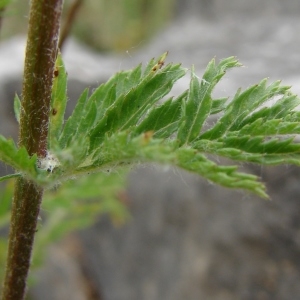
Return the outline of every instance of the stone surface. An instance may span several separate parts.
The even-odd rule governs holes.
[[[197,177],[174,170],[164,170],[152,167],[147,169],[142,168],[132,174],[129,187],[129,193],[131,201],[132,220],[122,228],[116,228],[104,217],[92,228],[80,234],[89,271],[95,285],[103,295],[103,299],[171,299],[214,299],[218,300],[231,299],[294,299],[300,292],[299,282],[300,278],[300,237],[298,216],[300,208],[299,201],[299,187],[300,173],[299,169],[282,167],[263,170],[258,168],[250,171],[263,174],[263,178],[268,184],[272,201],[267,202],[245,194],[210,185]]]
[[[39,283],[31,290],[32,299],[77,299],[94,299],[117,300],[203,299],[222,300],[254,299],[263,300],[294,300],[300,296],[300,227],[299,219],[300,173],[299,168],[286,166],[271,168],[244,166],[250,171],[262,176],[267,185],[272,201],[258,199],[242,192],[229,190],[212,185],[201,179],[177,170],[150,166],[141,168],[131,174],[128,190],[132,220],[123,227],[115,227],[104,217],[93,227],[77,234],[70,246],[81,251],[69,251],[70,243],[66,242],[50,249],[45,269],[38,272]],[[216,1],[211,1],[211,15],[206,18],[196,13],[197,1],[191,1],[188,9],[184,10],[178,20],[165,29],[153,40],[138,50],[130,49],[121,56],[104,56],[94,53],[72,41],[66,46],[65,59],[69,75],[75,84],[69,86],[71,107],[85,84],[93,86],[107,79],[115,71],[135,66],[140,61],[145,62],[167,50],[169,51],[169,61],[181,62],[187,67],[195,63],[197,74],[201,75],[208,61],[215,56],[219,58],[236,55],[246,67],[230,72],[222,82],[215,94],[224,96],[231,95],[239,86],[246,87],[265,77],[272,79],[283,79],[285,84],[293,84],[293,91],[300,93],[299,75],[300,55],[299,19],[294,13],[299,12],[299,1],[234,1]],[[12,111],[12,97],[20,84],[21,64],[24,39],[16,38],[0,46],[0,99],[1,103],[0,118],[1,133],[16,137],[16,125]],[[173,92],[178,93],[188,87],[187,79],[179,82]],[[234,8],[238,13],[233,11],[220,17],[221,13]],[[193,16],[187,13],[195,10]],[[62,290],[62,280],[66,286]],[[2,173],[8,172],[4,167]]]

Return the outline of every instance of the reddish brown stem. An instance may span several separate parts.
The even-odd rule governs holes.
[[[24,299],[26,287],[26,281],[30,265],[30,261],[31,255],[39,212],[40,204],[42,198],[43,190],[39,188],[33,183],[23,178],[19,178],[16,183],[12,212],[12,216],[10,234],[9,246],[7,262],[6,276],[4,284],[3,296],[2,300],[15,300]]]
[[[37,154],[39,158],[47,156],[47,143],[49,116],[52,83],[57,47],[59,31],[59,24],[62,8],[62,0],[32,0],[31,5],[23,82],[22,107],[21,112],[20,125],[19,146],[24,146],[30,155]],[[22,300],[25,296],[27,275],[29,270],[32,250],[39,211],[43,193],[43,189],[25,178],[19,178],[16,183],[13,202],[11,218],[7,264],[2,297],[3,300]]]
[[[51,92],[55,60],[56,59],[60,20],[62,0],[32,0],[31,12],[29,20],[29,27],[25,63],[23,85],[21,118],[20,121],[20,129],[19,146],[25,146],[30,155],[37,153],[39,157],[45,157],[46,153]]]

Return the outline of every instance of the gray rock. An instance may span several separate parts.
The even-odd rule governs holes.
[[[226,190],[220,187],[210,185],[202,180],[189,174],[172,170],[166,171],[156,168],[139,170],[132,175],[129,188],[131,203],[132,220],[122,228],[116,228],[104,217],[92,228],[80,234],[80,238],[83,242],[85,260],[89,275],[104,299],[112,300],[123,299],[179,299],[221,299],[294,299],[300,292],[300,256],[299,245],[300,239],[298,219],[299,211],[299,187],[300,171],[296,168],[281,167],[256,171],[263,174],[263,179],[269,183],[269,191],[273,201],[264,201],[237,191]]]

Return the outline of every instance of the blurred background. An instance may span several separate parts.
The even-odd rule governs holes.
[[[260,175],[266,184],[272,200],[268,202],[239,191],[234,191],[215,186],[199,178],[176,169],[144,164],[130,173],[124,190],[124,180],[107,190],[106,196],[95,188],[100,180],[110,188],[110,182],[100,178],[78,183],[82,190],[82,195],[72,193],[75,187],[70,184],[65,191],[47,195],[42,212],[44,216],[37,238],[38,248],[43,254],[34,263],[28,299],[147,300],[207,299],[220,300],[277,300],[298,300],[300,293],[300,172],[298,167],[285,166],[268,168],[250,165],[243,165],[244,170]],[[268,76],[270,81],[280,79],[296,93],[300,93],[300,20],[300,2],[296,0],[122,0],[66,0],[63,21],[65,31],[70,33],[61,48],[70,80],[68,90],[70,112],[82,90],[88,85],[92,89],[109,78],[116,71],[133,67],[169,51],[168,61],[181,63],[188,68],[194,64],[200,77],[207,63],[214,57],[218,59],[234,55],[246,66],[228,73],[215,92],[220,96],[232,96],[239,87],[245,88]],[[28,1],[14,0],[2,14],[3,20],[0,35],[0,133],[17,139],[17,125],[13,113],[13,99],[15,91],[20,94],[26,32],[28,17]],[[0,194],[0,225],[9,219],[4,207],[9,207],[11,186],[10,182]],[[189,80],[188,76],[177,84],[172,93],[176,94],[188,88]],[[89,195],[90,209],[83,209],[85,191]],[[0,244],[0,261],[4,259],[5,237]],[[68,28],[68,20],[75,15],[73,25]],[[0,174],[5,174],[10,171],[3,165]],[[3,226],[1,233],[4,237],[8,227]]]
[[[64,7],[64,20],[66,20],[68,14],[73,4],[76,3],[78,7],[78,14],[72,30],[72,34],[81,41],[99,51],[124,51],[131,47],[152,36],[164,25],[170,20],[173,14],[174,0],[156,1],[127,0],[121,1],[116,0],[110,1],[79,0],[81,1],[66,0]],[[5,14],[5,25],[2,31],[2,38],[8,37],[16,33],[26,33],[28,8],[28,3],[20,0],[15,0]]]
[[[133,47],[137,48],[146,44],[155,34],[180,17],[188,18],[195,17],[199,17],[203,20],[218,21],[230,18],[239,19],[245,16],[250,16],[254,19],[258,17],[275,17],[279,15],[291,15],[296,16],[299,9],[299,2],[296,0],[288,0],[286,3],[279,0],[265,0],[261,1],[257,0],[250,1],[244,0],[231,0],[225,2],[221,0],[166,0],[162,1],[154,0],[113,0],[109,1],[105,0],[66,0],[64,6],[64,20],[65,20],[75,2],[76,4],[76,22],[73,23],[72,33],[77,39],[99,51],[116,51],[120,52],[125,51]],[[1,33],[2,40],[16,34],[25,34],[27,29],[27,19],[29,6],[26,1],[18,0],[13,0],[3,15],[5,20]]]

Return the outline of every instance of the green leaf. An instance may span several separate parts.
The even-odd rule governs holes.
[[[216,114],[222,111],[226,108],[226,105],[225,105],[228,100],[227,96],[226,98],[214,99],[212,101],[212,105],[210,113],[212,114]]]
[[[74,112],[65,124],[63,131],[59,139],[59,143],[62,148],[70,146],[70,142],[78,137],[83,136],[89,137],[91,141],[90,154],[103,140],[104,136],[111,133],[115,130],[123,130],[137,124],[150,107],[158,101],[169,92],[175,81],[184,75],[185,71],[178,65],[168,65],[165,69],[160,69],[163,65],[166,53],[157,61],[151,61],[142,75],[141,65],[130,71],[123,71],[118,73],[110,79],[107,83],[100,85],[87,100],[87,92],[81,96]],[[177,102],[177,115],[179,111],[179,106]]]
[[[0,182],[3,181],[14,178],[19,177],[22,175],[19,173],[14,173],[16,174],[11,174],[4,176],[0,177]]]
[[[281,98],[276,101],[272,106],[268,107],[264,107],[260,108],[256,111],[245,118],[240,124],[241,128],[247,124],[250,124],[254,122],[259,119],[263,120],[265,122],[276,119],[282,121],[282,119],[287,117],[292,111],[295,108],[300,105],[300,100],[298,96],[294,95],[287,91]],[[271,99],[272,95],[270,95]],[[296,120],[299,121],[300,119]]]
[[[267,164],[290,163],[299,164],[299,145],[288,135],[300,133],[300,114],[293,110],[299,105],[299,98],[289,92],[289,87],[281,86],[279,81],[267,85],[267,80],[263,80],[258,84],[251,87],[242,92],[238,91],[231,102],[225,97],[213,100],[212,93],[215,86],[229,69],[240,65],[233,56],[217,63],[213,59],[209,64],[201,80],[199,80],[192,69],[192,76],[189,90],[175,99],[170,98],[162,103],[156,104],[169,93],[173,85],[186,72],[178,65],[170,64],[163,68],[166,53],[160,59],[150,61],[143,73],[141,65],[132,70],[119,72],[106,83],[97,88],[89,98],[87,91],[81,96],[73,114],[67,121],[60,138],[60,144],[64,149],[61,154],[56,153],[64,167],[53,176],[59,178],[63,173],[66,178],[73,175],[94,172],[140,162],[155,162],[171,164],[199,174],[210,180],[228,187],[249,189],[263,197],[266,196],[263,186],[257,181],[257,177],[237,172],[237,166],[219,166],[205,157],[205,153],[223,156],[234,160]],[[209,116],[219,113],[219,120],[204,132],[203,127]],[[275,97],[276,101],[267,107],[261,107]],[[73,146],[82,149],[78,152],[72,152]]]
[[[100,120],[104,115],[106,111],[110,106],[114,104],[117,99],[123,94],[126,93],[136,86],[137,82],[139,82],[141,78],[141,64],[134,69],[127,71],[122,71],[113,76],[108,82],[99,86],[93,93],[88,100],[88,104],[86,110],[87,114],[92,109],[91,106],[94,102],[97,107],[97,119],[94,120]]]
[[[136,125],[145,112],[157,102],[163,98],[171,89],[174,83],[185,74],[185,70],[178,65],[169,64],[163,69],[150,73],[139,81],[136,86],[118,97],[112,106],[107,109],[104,116],[90,132],[91,147],[90,152],[94,150],[103,140],[105,136],[111,134],[115,131],[120,130],[124,130]]]
[[[210,114],[212,107],[212,99],[211,94],[214,87],[225,74],[227,69],[234,67],[241,66],[234,57],[231,57],[222,61],[218,64],[216,64],[214,59],[209,63],[200,82],[199,81],[194,73],[194,69],[192,69],[192,77],[188,97],[186,102],[183,106],[182,117],[180,121],[180,125],[177,137],[181,145],[186,144],[196,139],[199,135],[202,127],[205,121]],[[224,101],[223,99],[217,103],[217,110],[219,110]]]
[[[288,91],[289,87],[284,86],[280,86],[280,81],[277,81],[268,86],[267,85],[267,80],[265,79],[260,82],[260,83],[249,88],[242,93],[239,89],[234,98],[225,109],[224,114],[212,128],[204,133],[199,137],[202,139],[216,139],[220,137],[225,134],[229,131],[239,130],[245,123],[247,118],[258,108],[263,104],[274,97],[280,95],[284,95]]]
[[[164,143],[163,140],[152,138],[152,132],[147,132],[135,137],[132,137],[126,132],[119,132],[105,138],[101,146],[95,151],[93,155],[87,158],[87,162],[82,164],[81,166],[77,168],[75,174],[81,174],[104,170],[128,165],[128,164],[151,161],[155,162],[168,163],[172,160],[171,157],[173,157],[174,145],[169,143]]]
[[[165,138],[169,137],[177,130],[178,126],[178,122],[181,115],[181,111],[182,101],[185,101],[186,95],[187,97],[187,92],[185,92],[174,100],[172,98],[167,100],[162,104],[156,107],[151,108],[145,117],[137,127],[135,130],[135,133],[138,134],[149,131],[153,131],[156,138]]]
[[[98,170],[108,169],[112,166],[114,167],[123,166],[134,162],[156,162],[164,164],[168,164],[177,166],[189,171],[196,173],[212,181],[227,187],[234,188],[240,188],[250,190],[262,197],[266,198],[265,188],[262,183],[258,182],[257,177],[252,175],[236,172],[237,166],[219,166],[194,149],[185,147],[179,149],[177,143],[169,143],[165,140],[156,139],[146,133],[134,138],[130,138],[126,132],[123,132],[105,139],[101,148],[94,155],[93,160],[93,164],[88,167],[86,166],[81,169],[78,169],[78,173],[87,172]],[[115,148],[115,152],[110,150]]]
[[[275,165],[287,163],[300,165],[300,143],[293,143],[293,138],[286,139],[282,140],[278,139],[272,139],[265,141],[264,137],[260,136],[235,136],[233,135],[223,138],[218,141],[201,140],[194,143],[194,148],[202,152],[214,154],[226,157],[232,159],[232,160],[249,162],[258,163],[266,165]]]
[[[247,124],[239,131],[239,135],[266,136],[276,135],[277,136],[281,135],[294,134],[300,134],[300,123],[298,122],[285,122],[284,120],[280,119],[273,119],[265,121],[263,118],[254,121],[253,123]]]
[[[250,153],[259,153],[262,155],[265,153],[282,153],[280,154],[288,153],[292,153],[296,152],[300,150],[300,144],[296,144],[292,143],[294,138],[288,138],[281,140],[277,138],[270,139],[265,141],[263,137],[257,136],[254,137],[250,136],[243,136],[239,137],[228,135],[222,139],[225,148],[231,147],[233,148],[240,149],[246,151]]]
[[[167,58],[168,54],[168,52],[165,52],[157,59],[154,58],[152,59],[151,60],[146,67],[143,74],[144,77],[150,74],[152,74],[158,71],[164,66],[166,58]]]
[[[87,157],[87,153],[89,145],[89,143],[88,138],[84,135],[75,135],[75,136],[71,138],[69,142],[72,147],[68,147],[64,149],[59,149],[56,151],[54,153],[60,163],[60,172],[65,176],[70,172],[80,165]]]
[[[0,199],[0,229],[4,227],[4,226],[8,226],[10,218],[10,213],[12,201],[13,193],[13,181],[8,181],[5,186],[2,186],[1,188]]]
[[[56,144],[61,132],[64,121],[64,117],[67,101],[67,75],[62,58],[60,53],[59,53],[56,60],[53,85],[52,90],[51,105],[49,123],[50,125],[48,138],[49,148],[53,148],[53,144]]]
[[[0,135],[0,160],[9,165],[18,171],[32,178],[37,178],[38,174],[36,166],[37,164],[37,159],[36,155],[30,157],[24,147],[18,149],[15,144],[13,140],[8,140],[4,138],[4,137]]]
[[[258,177],[248,174],[237,172],[237,166],[222,166],[218,165],[205,157],[205,156],[197,152],[193,149],[183,148],[178,150],[178,165],[182,168],[196,173],[214,182],[227,187],[232,188],[245,189],[250,191],[258,195],[263,198],[269,198],[265,191],[265,186],[258,181]]]
[[[164,100],[177,80],[187,71],[177,64],[164,65],[167,52],[157,60],[151,60],[143,71],[141,64],[131,70],[120,72],[110,78],[107,83],[101,84],[90,96],[87,88],[81,95],[73,113],[63,126],[63,117],[66,101],[66,74],[60,57],[58,57],[52,97],[52,111],[49,138],[50,153],[57,158],[56,168],[51,169],[51,173],[43,172],[36,168],[36,157],[30,158],[24,149],[17,149],[13,143],[5,140],[0,158],[17,169],[20,174],[29,176],[40,184],[49,186],[80,175],[118,168],[142,162],[154,162],[173,165],[201,175],[209,180],[231,188],[241,188],[249,190],[266,198],[264,187],[255,176],[238,172],[236,166],[221,166],[207,158],[206,155],[223,156],[236,161],[253,162],[267,165],[285,163],[300,165],[300,145],[294,137],[300,133],[300,114],[296,109],[300,103],[300,99],[289,91],[289,87],[282,86],[279,81],[269,84],[265,79],[243,91],[239,90],[230,102],[227,97],[216,99],[212,97],[213,89],[230,68],[241,66],[233,56],[217,63],[214,59],[209,63],[202,78],[198,79],[192,67],[189,90],[174,98],[170,96]],[[218,114],[213,125],[209,126],[208,118],[214,114]],[[17,116],[19,101],[16,97],[15,104]],[[24,162],[19,159],[24,157]]]
[[[128,169],[123,168],[115,172],[101,172],[78,178],[75,180],[70,180],[62,186],[58,188],[46,191],[42,205],[42,209],[47,212],[51,212],[44,221],[35,242],[36,247],[40,249],[51,242],[57,241],[60,238],[67,232],[88,226],[98,218],[100,214],[108,213],[114,222],[121,223],[128,219],[128,212],[126,206],[120,200],[118,196],[124,189]]]
[[[20,122],[20,114],[21,106],[21,102],[17,94],[15,94],[14,101],[14,111],[16,119],[18,122],[19,124]]]
[[[120,97],[124,97],[127,93],[138,85],[141,80],[141,65],[130,71],[123,71],[116,74],[106,83],[100,85],[88,99],[88,90],[85,91],[80,98],[78,104],[70,118],[68,120],[64,128],[63,133],[60,138],[60,143],[62,147],[65,147],[68,140],[70,141],[70,136],[72,131],[72,137],[75,134],[79,136],[84,132],[86,133],[98,124],[101,119],[105,119],[105,112],[111,107],[115,107],[117,99],[121,103]]]
[[[86,102],[87,102],[89,90],[85,89],[81,95],[78,101],[72,114],[68,119],[64,127],[61,135],[59,139],[59,143],[62,149],[70,145],[70,142],[75,135],[77,134],[78,128],[84,115]]]
[[[195,74],[194,73],[194,69],[192,69],[192,76],[188,98],[186,102],[183,106],[182,117],[180,121],[180,125],[177,137],[181,145],[192,141],[198,136],[203,124],[208,116],[209,116],[212,104],[211,93],[212,85],[211,87],[211,82],[204,80],[201,81],[201,86]]]

